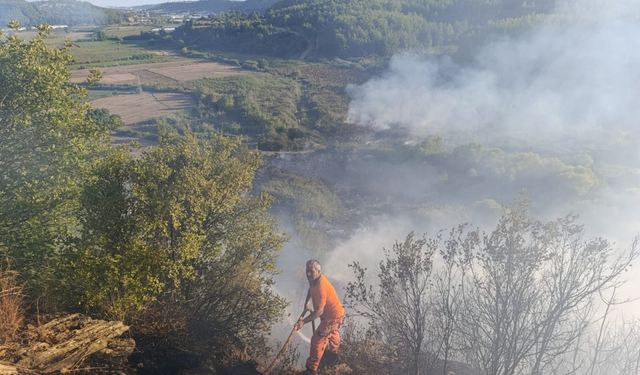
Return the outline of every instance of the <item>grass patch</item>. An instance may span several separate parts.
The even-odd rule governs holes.
[[[349,101],[345,89],[348,84],[361,84],[371,77],[377,70],[380,64],[379,60],[369,61],[351,61],[335,59],[330,61],[309,63],[298,61],[285,64],[273,65],[273,73],[280,75],[293,78],[301,82],[303,99],[301,105],[301,110],[303,117],[302,121],[307,128],[318,132],[324,136],[332,136],[338,134],[345,127]]]
[[[195,87],[197,93],[197,103],[193,114],[204,123],[214,124],[227,133],[248,135],[260,143],[260,147],[265,150],[298,149],[304,147],[305,131],[301,126],[298,112],[302,93],[300,85],[296,80],[265,73],[254,73],[245,75],[215,79],[204,79],[196,82]]]
[[[74,42],[85,40],[91,40],[93,37],[93,30],[68,28],[66,29],[55,29],[51,30],[47,39],[46,40],[46,44],[51,47],[57,47],[59,48],[64,46],[66,40],[70,40]],[[27,41],[31,40],[37,36],[38,32],[39,31],[31,30],[17,32],[17,35],[22,39]]]
[[[152,30],[156,26],[140,26],[137,25],[133,26],[109,26],[102,29],[105,33],[107,37],[112,38],[123,38],[133,36],[139,36],[141,32],[148,32]]]
[[[87,98],[90,102],[91,101],[112,96],[114,95],[118,95],[119,93],[115,91],[105,90],[90,90],[89,89]]]
[[[156,120],[153,120],[138,124],[122,126],[114,131],[112,135],[115,139],[124,140],[138,140],[147,143],[157,143],[158,135],[158,123]]]
[[[140,63],[150,63],[172,61],[176,59],[174,56],[169,56],[161,52],[155,51],[145,48],[139,44],[125,43],[113,40],[104,40],[102,41],[86,41],[74,43],[71,51],[74,57],[74,62],[71,66],[71,68],[79,69],[91,67],[104,67]]]
[[[305,113],[307,118],[307,122],[309,127],[320,132],[325,135],[334,135],[345,125],[348,111],[348,99],[344,90],[344,86],[334,85],[325,85],[317,83],[305,85],[304,91]]]
[[[349,99],[346,94],[345,88],[347,84],[364,82],[371,75],[371,66],[346,61],[321,63],[267,61],[266,71],[231,77],[201,80],[185,84],[183,89],[194,91],[197,102],[192,115],[198,125],[193,128],[197,131],[209,131],[213,126],[216,130],[231,134],[247,135],[256,142],[260,149],[270,151],[286,150],[293,151],[314,148],[345,130]]]

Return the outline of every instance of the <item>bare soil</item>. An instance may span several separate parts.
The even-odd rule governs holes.
[[[192,107],[193,103],[189,96],[181,93],[150,93],[144,92],[139,94],[117,95],[99,99],[91,102],[92,106],[96,108],[105,108],[112,113],[120,116],[125,124],[128,125],[137,123],[155,118],[165,117],[173,113],[181,111]]]

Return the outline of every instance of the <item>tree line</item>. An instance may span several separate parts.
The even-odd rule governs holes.
[[[145,8],[150,10],[171,13],[217,13],[235,11],[254,11],[266,9],[280,0],[246,0],[241,2],[230,0],[206,1],[177,2],[168,2],[146,6]]]
[[[387,56],[399,51],[410,49],[426,50],[474,43],[485,38],[490,34],[509,32],[530,26],[535,17],[549,15],[553,10],[555,1],[549,0],[527,1],[512,0],[490,1],[454,0],[357,0],[353,1],[325,0],[287,0],[276,3],[264,12],[243,13],[235,12],[213,15],[207,18],[188,22],[175,31],[174,40],[193,47],[267,54],[279,56],[294,56],[306,53],[319,57],[354,57],[374,55]]]
[[[3,0],[0,6],[0,24],[5,25],[14,20],[15,20],[26,26],[32,26],[41,24],[60,25],[82,25],[84,24],[99,25],[119,23],[127,17],[124,12],[118,10],[102,8],[89,4],[91,3],[72,0],[56,1],[48,1],[28,2],[24,0]]]

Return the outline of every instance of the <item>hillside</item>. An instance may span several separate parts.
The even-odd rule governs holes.
[[[527,28],[550,16],[554,5],[554,0],[541,0],[521,2],[511,0],[489,1],[455,0],[355,0],[347,2],[336,0],[284,0],[273,5],[263,14],[244,14],[240,13],[216,15],[187,24],[176,33],[175,39],[184,41],[188,45],[205,48],[268,54],[274,56],[355,57],[377,55],[387,56],[406,49],[425,49],[459,48],[464,45],[470,45],[491,35],[509,33]]]
[[[116,23],[120,21],[124,16],[122,12],[115,10],[98,7],[87,2],[72,0],[44,1],[32,2],[28,2],[24,0],[0,0],[0,24],[4,26],[13,20],[17,20],[24,26],[30,26],[45,23],[54,25],[57,24],[76,25],[83,24],[95,24],[100,25]]]
[[[247,0],[243,1],[231,0],[199,0],[201,1],[179,2],[169,2],[156,5],[143,6],[142,8],[153,11],[183,13],[216,13],[234,11],[258,11],[267,9],[279,0]]]

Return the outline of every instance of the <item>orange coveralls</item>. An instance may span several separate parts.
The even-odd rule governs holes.
[[[311,339],[310,355],[306,362],[306,367],[311,370],[316,371],[328,345],[333,352],[337,353],[340,345],[340,338],[339,329],[344,318],[344,308],[333,286],[325,276],[321,275],[318,281],[308,289],[310,293],[315,312],[322,308],[324,313],[320,316],[321,322]]]

